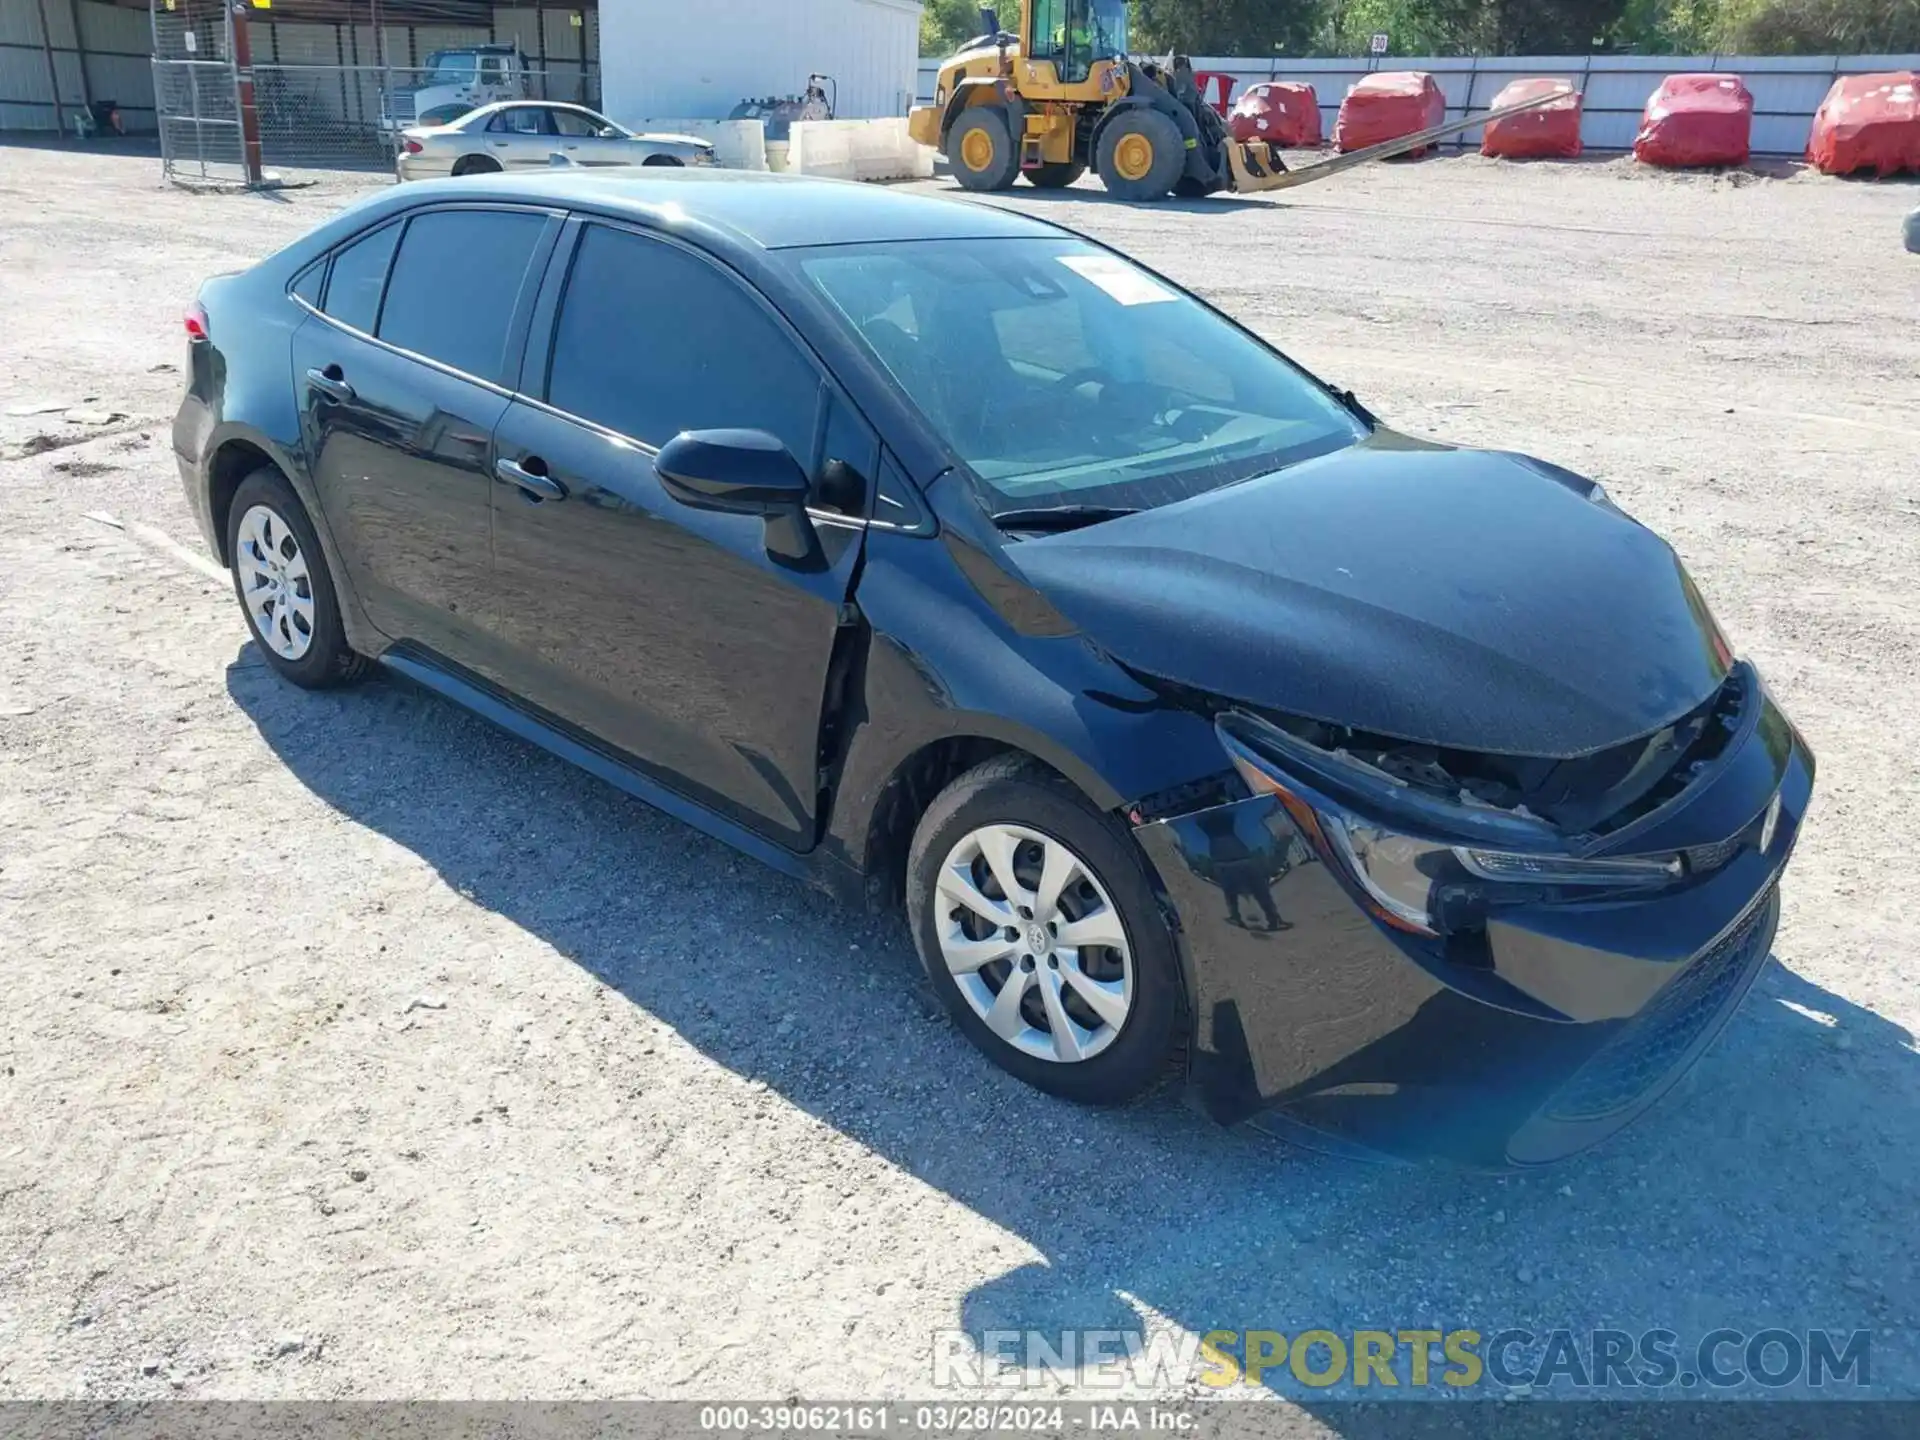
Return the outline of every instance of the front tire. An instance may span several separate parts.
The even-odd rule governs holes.
[[[932,802],[916,830],[909,859],[906,901],[917,950],[931,982],[962,1031],[999,1066],[1038,1089],[1082,1103],[1115,1106],[1151,1093],[1171,1072],[1184,1044],[1185,1018],[1174,945],[1136,845],[1121,825],[1092,807],[1071,784],[1023,756],[991,760],[963,775]]]
[[[1165,199],[1185,171],[1185,142],[1178,126],[1170,117],[1148,108],[1133,108],[1119,112],[1101,129],[1096,168],[1106,190],[1117,198],[1134,202]]]
[[[257,646],[271,667],[294,684],[310,689],[321,689],[358,681],[371,663],[348,647],[335,589],[318,537],[296,494],[280,472],[265,466],[246,477],[238,486],[228,513],[227,552],[236,592]]]
[[[980,106],[965,111],[949,130],[946,152],[955,177],[963,188],[980,192],[1001,190],[1011,185],[1018,174],[1019,160],[1003,110],[990,106]]]

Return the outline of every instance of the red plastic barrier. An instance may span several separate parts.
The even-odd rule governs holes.
[[[1224,118],[1228,115],[1231,96],[1236,81],[1234,76],[1225,72],[1210,72],[1202,71],[1195,74],[1196,85],[1203,101]]]
[[[1869,168],[1882,177],[1903,170],[1920,171],[1920,72],[1905,71],[1841,77],[1835,81],[1814,117],[1806,158],[1824,173],[1844,175]]]
[[[1574,158],[1582,154],[1582,94],[1567,80],[1531,78],[1510,82],[1495,97],[1490,108],[1496,110],[1556,93],[1558,98],[1535,109],[1488,123],[1483,129],[1482,155],[1509,158]]]
[[[1739,76],[1722,72],[1668,75],[1648,101],[1634,146],[1635,158],[1646,163],[1673,167],[1743,165],[1749,157],[1753,98]]]
[[[1312,85],[1298,82],[1266,82],[1251,87],[1235,105],[1228,121],[1233,138],[1242,141],[1265,140],[1271,144],[1289,148],[1315,147],[1322,143],[1321,117],[1316,93]]]
[[[1385,72],[1368,75],[1353,86],[1341,104],[1334,131],[1334,146],[1341,151],[1353,151],[1440,124],[1445,120],[1446,101],[1437,83],[1429,72]],[[1409,153],[1421,154],[1427,146]]]

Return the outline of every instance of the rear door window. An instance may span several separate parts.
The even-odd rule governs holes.
[[[506,372],[506,341],[528,265],[549,220],[539,212],[463,210],[428,211],[412,218],[398,252],[377,333],[382,340],[481,379],[500,383]]]
[[[323,309],[326,314],[344,324],[370,334],[374,331],[389,266],[401,226],[395,221],[373,231],[348,245],[335,254],[328,279]]]
[[[551,134],[548,112],[544,107],[519,106],[504,110],[495,116],[487,126],[489,132],[529,135]]]
[[[672,244],[597,225],[587,227],[575,257],[554,336],[547,397],[552,406],[652,446],[661,446],[685,429],[748,428],[771,432],[810,470],[822,391],[818,370],[761,304],[716,266]]]

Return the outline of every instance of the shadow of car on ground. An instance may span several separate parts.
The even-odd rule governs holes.
[[[1162,1318],[1189,1331],[1509,1330],[1672,1329],[1685,1349],[1714,1328],[1871,1331],[1871,1387],[1831,1398],[1920,1396],[1920,1359],[1910,1326],[1920,1273],[1911,1227],[1920,1185],[1920,1061],[1906,1031],[1795,974],[1792,952],[1777,954],[1708,1056],[1650,1113],[1598,1151],[1543,1171],[1500,1177],[1336,1159],[1212,1124],[1170,1095],[1124,1111],[1086,1111],[1029,1090],[991,1066],[949,1025],[921,974],[903,925],[845,909],[430,695],[393,682],[313,695],[282,683],[247,646],[228,670],[228,692],[290,771],[327,805],[418,855],[461,893],[546,942],[721,1064],[769,1089],[1030,1244],[1045,1258],[979,1283],[952,1320],[977,1342],[990,1331],[1158,1330]],[[699,917],[745,914],[784,928],[778,966],[764,945],[716,945]],[[1262,1375],[1265,1387],[1311,1403],[1383,1392],[1304,1385],[1283,1368]],[[1368,1433],[1337,1403],[1322,1416],[1335,1430]],[[884,1046],[848,1045],[860,1028],[890,1037]]]

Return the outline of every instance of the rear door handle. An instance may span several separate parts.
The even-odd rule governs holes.
[[[338,366],[330,366],[325,369],[309,368],[305,374],[310,387],[337,403],[351,403],[356,397],[355,389],[340,375]]]
[[[495,472],[499,480],[519,488],[531,501],[565,500],[567,492],[561,484],[544,473],[538,473],[513,460],[502,458],[496,461]]]

